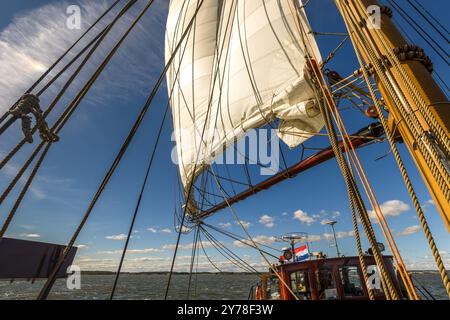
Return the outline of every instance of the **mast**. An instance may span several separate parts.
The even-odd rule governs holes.
[[[352,22],[355,29],[349,29],[350,34],[360,33],[367,41],[365,45],[358,41],[353,41],[356,49],[360,51],[366,65],[373,66],[381,61],[385,67],[383,72],[375,72],[375,79],[382,95],[386,106],[389,111],[388,125],[391,135],[402,138],[435,202],[449,232],[450,231],[449,172],[449,161],[448,142],[450,138],[450,103],[432,76],[432,64],[421,48],[408,43],[391,19],[392,11],[388,7],[380,6],[377,0],[351,0],[345,1],[335,0],[337,5],[348,27]],[[369,28],[366,17],[371,6],[378,6],[382,15],[380,28]],[[395,67],[389,58],[395,55],[401,63],[402,68]],[[374,49],[377,55],[377,60],[370,53],[370,49]]]

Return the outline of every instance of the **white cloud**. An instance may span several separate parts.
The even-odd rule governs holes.
[[[257,244],[269,245],[274,243],[278,240],[274,237],[272,236],[268,236],[261,235],[254,237],[253,236],[253,241]],[[253,242],[249,239],[243,239],[240,241],[237,240],[233,242],[234,247],[244,248],[249,246],[253,246]]]
[[[124,262],[123,269],[124,272],[167,272],[171,266],[172,257],[141,257],[137,258],[126,258]],[[101,259],[89,257],[77,257],[75,263],[83,269],[81,270],[116,271],[117,267],[117,263],[116,259]],[[210,256],[210,259],[213,259],[215,265],[223,271],[228,272],[237,272],[242,271],[232,262],[221,258]],[[178,262],[175,266],[174,272],[188,272],[191,264],[191,256],[180,256],[177,260]],[[205,256],[201,255],[198,258],[198,266],[196,262],[196,269],[200,272],[217,272],[217,270],[213,267]],[[267,271],[267,265],[253,257],[249,256],[244,257],[247,263],[261,272]]]
[[[383,213],[385,217],[396,217],[402,214],[403,213],[407,212],[411,209],[410,206],[402,201],[398,200],[392,200],[384,203],[380,206],[381,210]],[[372,210],[368,212],[371,219],[376,219],[376,213]]]
[[[341,216],[341,212],[339,211],[334,211],[332,214],[332,218],[335,219],[339,218]]]
[[[232,224],[228,222],[229,223],[219,223],[219,226],[222,228],[227,229],[231,228]]]
[[[268,215],[264,215],[259,219],[259,223],[263,225],[267,228],[273,228],[275,225],[275,218]]]
[[[125,234],[120,234],[118,235],[113,235],[104,237],[108,240],[121,241],[122,241],[127,239],[127,235]]]
[[[81,245],[77,245],[76,247],[81,250],[90,248],[86,245],[80,244]]]
[[[32,238],[40,238],[41,236],[40,234],[32,233],[24,233],[20,235],[21,237]]]
[[[307,240],[309,242],[320,242],[322,240],[322,236],[318,235],[308,235]]]
[[[355,236],[355,232],[352,230],[347,232],[342,231],[340,232],[336,232],[336,238],[338,239],[342,239],[346,238],[353,237]],[[324,239],[329,240],[334,240],[334,235],[331,233],[324,233],[323,235]]]
[[[200,249],[203,245],[203,248],[212,248],[215,246],[212,242],[208,241],[202,241],[200,245],[200,241],[197,245]],[[192,242],[188,244],[180,244],[178,248],[180,249],[178,250],[192,250],[193,246]],[[174,244],[166,244],[161,247],[165,250],[174,250],[176,247],[176,245]],[[222,244],[224,243],[218,242]]]
[[[252,223],[245,221],[240,221],[240,222],[245,229],[247,229],[251,227],[252,225]],[[236,224],[240,225],[237,221]]]
[[[157,229],[153,228],[149,228],[146,230],[152,233],[157,233]]]
[[[133,249],[127,250],[127,254],[140,254],[159,253],[163,251],[164,250],[153,248],[147,248],[145,249]],[[123,250],[117,250],[113,251],[102,251],[98,253],[102,254],[122,254]]]
[[[160,232],[168,234],[172,233],[172,230],[168,228],[164,229],[163,228]]]
[[[83,30],[71,30],[66,27],[67,16],[66,9],[70,3],[65,1],[53,2],[33,10],[20,13],[0,34],[0,69],[3,75],[9,75],[0,77],[0,113],[4,113],[43,73],[84,31],[91,22],[95,21],[108,5],[108,1],[91,1],[85,0],[78,3],[82,8],[82,24]],[[107,91],[120,99],[121,91],[131,87],[141,90],[147,89],[153,77],[149,72],[150,66],[161,59],[163,38],[159,32],[147,32],[157,27],[164,30],[167,7],[166,1],[156,1],[153,7],[153,14],[147,15],[128,37],[127,43],[115,56],[121,58],[119,64],[116,59],[110,63],[115,67],[104,71],[107,78],[115,80],[96,84],[102,91],[114,87]],[[126,18],[119,21],[109,37],[99,48],[93,57],[96,63],[109,51],[113,44],[129,25],[131,16],[136,14],[142,6],[138,5],[127,13]],[[105,26],[106,20],[112,19],[110,14],[107,19],[96,27],[89,35],[87,39],[82,41],[62,62],[67,63],[89,40]],[[61,81],[57,80],[54,87],[49,90],[53,95],[61,86]],[[55,75],[61,68],[61,63],[50,75]],[[93,71],[93,63],[86,66],[87,70]],[[102,98],[90,96],[93,102]],[[73,85],[79,87],[80,81],[76,80]],[[64,75],[61,80],[66,80],[68,76]]]
[[[421,229],[422,228],[418,225],[414,225],[416,226],[411,226],[406,228],[400,232],[399,231],[398,236],[409,236],[418,233]]]
[[[294,219],[298,220],[303,224],[305,224],[309,226],[316,222],[316,219],[308,215],[309,214],[301,210],[296,210],[298,211],[294,212]]]

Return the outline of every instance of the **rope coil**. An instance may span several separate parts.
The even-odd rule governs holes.
[[[22,121],[22,131],[24,135],[24,138],[27,143],[33,143],[34,139],[33,140],[32,118],[30,115],[34,116],[36,122],[36,126],[39,131],[41,139],[46,142],[56,142],[60,139],[57,135],[51,132],[47,123],[44,117],[43,112],[40,106],[40,101],[39,97],[31,93],[27,93],[22,96],[18,103],[13,106],[8,112],[8,115],[12,115],[13,119]]]

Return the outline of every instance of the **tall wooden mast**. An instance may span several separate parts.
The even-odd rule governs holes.
[[[450,137],[450,102],[432,77],[432,66],[431,61],[420,48],[408,43],[392,21],[392,10],[379,4],[377,0],[336,0],[337,5],[348,26],[353,25],[354,29],[349,29],[350,33],[358,33],[364,41],[353,41],[355,46],[365,61],[366,65],[371,67],[376,81],[384,100],[385,106],[389,112],[388,122],[391,133],[402,138],[423,178],[448,229],[450,231],[449,145]],[[369,25],[368,8],[380,8],[381,18],[379,26]],[[384,69],[373,68],[374,64],[381,65]]]

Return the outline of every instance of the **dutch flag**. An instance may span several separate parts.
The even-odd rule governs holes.
[[[310,257],[308,245],[304,245],[294,250],[295,258],[295,259],[297,262],[301,262],[306,260]]]

